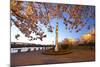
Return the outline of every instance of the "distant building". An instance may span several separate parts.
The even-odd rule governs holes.
[[[62,42],[63,44],[68,45],[77,45],[78,41],[72,38],[65,38]]]
[[[84,43],[94,42],[95,40],[95,33],[96,32],[92,31],[88,33],[83,35],[83,36],[80,37],[80,42],[82,43],[86,42]]]

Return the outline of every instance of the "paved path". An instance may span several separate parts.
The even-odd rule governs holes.
[[[76,50],[72,50],[73,52],[69,54],[61,55],[45,55],[41,54],[41,52],[40,51],[34,52],[35,51],[31,52],[19,53],[11,54],[11,65],[15,65],[19,66],[22,65],[20,66],[25,65],[30,65],[45,64],[60,63],[78,62],[89,61],[94,61],[95,59],[95,51],[93,50],[85,49],[87,50],[76,49],[78,50],[74,49]]]

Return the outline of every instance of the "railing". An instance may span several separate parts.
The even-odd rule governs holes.
[[[17,53],[24,52],[37,51],[45,50],[53,48],[54,47],[22,47],[24,48],[20,47],[22,48],[11,48],[11,53]]]

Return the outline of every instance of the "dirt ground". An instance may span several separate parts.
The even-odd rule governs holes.
[[[24,66],[29,65],[36,65],[40,64],[38,65],[43,64],[48,64],[61,63],[65,63],[80,62],[95,61],[95,50],[94,49],[90,50],[91,49],[84,49],[86,50],[82,49],[74,49],[73,48],[72,53],[63,55],[44,55],[40,52],[42,51],[37,51],[33,52],[35,51],[30,52],[16,53],[12,53],[11,56],[11,65],[14,66],[23,66],[26,65]]]

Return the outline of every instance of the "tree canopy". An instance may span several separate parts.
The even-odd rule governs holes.
[[[31,38],[30,41],[32,40],[36,40],[38,39],[42,40],[43,37],[47,37],[46,36],[43,29],[40,27],[38,25],[39,22],[45,26],[47,28],[48,32],[53,32],[53,26],[50,25],[50,20],[54,18],[59,18],[63,19],[63,23],[65,24],[66,28],[67,29],[72,30],[76,30],[76,34],[77,33],[86,25],[87,25],[88,19],[86,20],[84,19],[88,18],[95,19],[95,10],[94,6],[80,5],[63,4],[51,3],[47,3],[33,2],[21,1],[11,0],[11,20],[14,24],[26,37]],[[88,25],[87,27],[88,31],[92,26],[93,28],[94,24],[92,25]],[[35,38],[29,34],[34,33],[36,33],[34,34],[38,36]],[[70,16],[68,17],[66,17],[62,14],[66,13]],[[18,33],[16,36],[16,38],[20,36]],[[80,28],[77,27],[81,26],[80,27]]]

